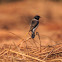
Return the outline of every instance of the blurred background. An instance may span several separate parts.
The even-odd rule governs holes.
[[[12,32],[20,36],[21,37],[23,37],[26,33],[27,32],[29,31],[31,19],[36,15],[39,15],[43,18],[40,19],[40,23],[38,29],[36,30],[40,33],[40,37],[42,35],[52,36],[54,33],[58,33],[57,37],[56,34],[52,37],[54,37],[54,40],[60,40],[62,37],[61,33],[62,31],[62,0],[0,0],[0,41],[1,41],[7,40],[18,39],[17,36],[15,36],[12,34],[8,32]],[[60,39],[57,38],[60,37]]]
[[[56,60],[56,59],[61,60],[59,61],[54,61],[56,62],[60,62],[62,60],[61,57],[62,59],[62,46],[61,48],[62,44],[62,0],[0,0],[0,62],[40,62],[36,60],[33,60],[37,58],[39,59],[37,60],[42,60],[40,59],[44,60],[46,57],[46,61],[46,62],[50,62],[48,61],[47,60],[53,59]],[[39,21],[40,22],[38,28],[37,27],[36,32],[38,32],[40,36],[39,36],[38,38],[37,34],[34,39],[35,40],[31,39],[28,39],[32,36],[28,34],[28,35],[25,34],[29,31],[30,27],[30,25],[32,18],[36,15],[42,16],[41,17]],[[13,50],[13,52],[10,52],[9,50]],[[30,57],[30,56],[32,56],[32,60]],[[15,55],[15,52],[14,51],[17,51]],[[17,53],[18,51],[20,53],[18,54]],[[27,57],[28,54],[29,56],[29,59],[28,56]],[[18,55],[20,54],[21,54],[23,55]],[[40,41],[39,38],[39,37],[40,37]],[[35,58],[33,59],[34,56]],[[24,42],[23,40],[24,38]],[[25,41],[26,39],[26,43]],[[27,56],[26,58],[25,55],[26,56]],[[31,32],[30,33],[31,35]],[[54,47],[51,47],[52,46]],[[8,48],[8,51],[7,50]],[[50,59],[47,59],[48,58]]]

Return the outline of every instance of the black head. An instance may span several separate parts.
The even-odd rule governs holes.
[[[34,18],[38,20],[39,20],[40,16],[38,15],[37,14]]]

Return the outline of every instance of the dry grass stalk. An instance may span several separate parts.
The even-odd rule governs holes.
[[[49,53],[43,60],[45,60],[54,50],[53,48]]]
[[[53,59],[50,61],[59,61],[60,60],[62,62],[62,59],[60,59],[56,58],[58,59]]]
[[[13,53],[14,53],[25,56],[26,57],[37,60],[41,62],[45,62],[46,61],[33,57],[28,55],[18,52],[12,50],[8,50]]]
[[[9,52],[6,50],[4,50],[2,55],[2,51],[0,54],[0,57]]]

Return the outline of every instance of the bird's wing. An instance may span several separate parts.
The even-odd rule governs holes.
[[[33,30],[34,27],[36,26],[37,22],[36,20],[32,20],[31,23],[30,27],[30,31]]]

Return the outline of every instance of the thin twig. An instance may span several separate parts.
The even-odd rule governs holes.
[[[60,49],[61,47],[62,49],[62,46],[60,47],[53,51],[56,51]]]
[[[33,39],[32,39],[37,49],[38,49],[37,44],[36,46],[36,41]]]
[[[14,41],[13,40],[14,45],[17,49],[19,52],[23,52],[19,50],[21,49],[17,46],[16,45]],[[17,54],[17,56],[18,56],[18,55]],[[24,56],[23,57],[24,59]]]
[[[37,42],[35,40],[31,38],[33,41],[37,49],[38,49],[38,48],[35,42]],[[30,35],[29,32],[28,34]]]
[[[49,52],[49,54],[42,60],[44,60],[53,52],[55,48],[53,49]]]
[[[45,62],[45,61],[34,57],[24,54],[20,52],[16,52],[16,51],[11,50],[9,51],[17,54],[22,55],[29,58],[37,60],[41,62]]]
[[[3,54],[0,55],[0,57],[7,53],[9,51],[5,50],[4,50]]]
[[[16,36],[21,39],[22,39],[22,38],[14,33],[9,31],[9,33],[10,33]]]
[[[29,54],[27,44],[26,40],[25,42],[27,51],[27,54]]]
[[[55,61],[60,60],[62,62],[62,57],[61,59],[60,58],[49,60],[51,61]]]
[[[40,53],[41,51],[41,43],[40,36],[38,32],[36,32],[36,36],[37,34],[40,42]]]

